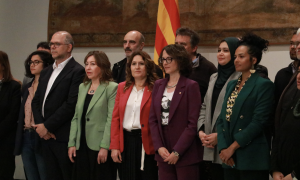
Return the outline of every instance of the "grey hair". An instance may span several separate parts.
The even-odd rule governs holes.
[[[142,44],[140,43],[145,43],[145,38],[143,34],[141,32],[140,34],[140,38],[139,43]]]
[[[72,51],[74,47],[74,41],[71,34],[69,32],[65,31],[57,31],[59,32],[55,32],[58,33],[65,34],[65,43],[67,44],[71,44],[72,46]]]
[[[299,35],[300,33],[300,28],[298,29],[296,34]]]

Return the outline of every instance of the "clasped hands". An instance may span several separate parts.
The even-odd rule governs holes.
[[[293,179],[291,175],[292,174],[289,174],[284,177],[284,176],[281,172],[275,171],[274,171],[272,175],[274,180],[292,180]]]
[[[208,135],[203,132],[204,131],[199,131],[199,137],[202,143],[202,145],[208,148],[214,148],[217,144],[217,133],[212,133]]]
[[[177,162],[179,158],[179,156],[176,156],[172,151],[171,155],[168,150],[164,147],[160,147],[158,150],[159,155],[164,159],[164,162],[168,162],[168,164],[174,164],[174,166]]]
[[[44,125],[43,123],[39,124],[33,125],[32,126],[39,135],[41,139],[42,138],[46,140],[48,140],[52,138],[56,140],[56,139],[55,135],[49,132],[48,131]]]

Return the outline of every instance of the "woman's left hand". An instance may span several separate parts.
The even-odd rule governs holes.
[[[204,138],[203,137],[204,141],[203,145],[209,148],[214,148],[215,145],[217,145],[217,133],[212,133],[208,135],[207,134]]]
[[[292,180],[293,179],[291,175],[292,174],[289,174],[282,179],[284,180]]]
[[[108,151],[107,149],[101,148],[98,154],[97,160],[98,164],[103,163],[105,163],[107,159]]]
[[[177,162],[179,158],[179,156],[175,156],[174,152],[172,152],[165,160],[164,158],[164,162],[168,162],[168,164],[174,164],[174,166]]]
[[[227,161],[231,158],[234,153],[234,149],[233,151],[229,146],[229,148],[221,150],[221,153],[219,154],[220,158],[221,159],[223,163],[227,164]]]

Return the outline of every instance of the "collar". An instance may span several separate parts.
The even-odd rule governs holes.
[[[70,57],[61,63],[57,65],[56,64],[56,59],[55,62],[53,64],[53,69],[54,69],[58,68],[63,69],[68,62],[69,62],[71,58],[73,58],[71,55]]]
[[[197,53],[196,57],[197,58],[193,60],[192,63],[193,63],[192,67],[194,68],[199,66],[199,59],[201,58],[201,54],[199,53]]]
[[[141,90],[137,91],[135,84],[133,87],[133,91],[137,92],[135,93],[144,92],[145,87],[144,86]]]

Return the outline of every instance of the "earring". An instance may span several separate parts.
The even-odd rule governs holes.
[[[250,70],[250,74],[251,72],[252,74],[256,72],[256,71],[253,64],[252,65],[252,66]]]

